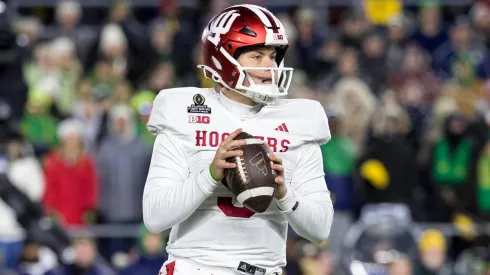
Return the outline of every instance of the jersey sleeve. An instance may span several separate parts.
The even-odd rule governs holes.
[[[166,102],[169,100],[164,96],[159,94],[152,103],[152,107],[150,115],[147,124],[147,129],[151,134],[156,136],[166,128],[169,126],[168,116],[166,113]],[[161,93],[166,91],[164,89]]]
[[[284,215],[295,232],[301,236],[315,243],[320,243],[324,241],[328,238],[333,220],[334,210],[329,191],[326,184],[324,177],[322,156],[319,144],[310,143],[303,146],[297,161],[297,165],[293,175],[290,187],[285,197],[276,201],[278,207]],[[293,211],[295,204],[298,207]]]
[[[190,173],[185,153],[185,149],[181,141],[169,131],[164,131],[157,135],[155,142],[150,166],[144,190],[143,199],[143,218],[145,226],[152,232],[158,233],[177,225],[191,215],[208,196],[212,194],[214,190],[217,186],[218,182],[213,180],[208,169],[204,169],[196,173]]]
[[[331,138],[331,134],[330,130],[327,116],[325,111],[323,107],[319,102],[315,102],[315,114],[314,114],[316,122],[313,139],[320,145],[322,145],[328,142]]]

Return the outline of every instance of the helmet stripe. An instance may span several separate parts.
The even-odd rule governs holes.
[[[231,12],[228,12],[228,15],[222,19],[225,21],[221,23],[223,24],[221,25],[225,26],[230,25],[230,27],[233,22],[228,22],[231,20],[235,21],[234,20],[239,16],[233,16],[236,11],[237,10],[231,10]]]
[[[257,6],[245,4],[242,6],[247,8],[257,15],[262,22],[266,27],[266,32],[267,30],[268,32],[267,27],[272,27],[272,24],[269,19],[264,12],[260,10]]]
[[[279,28],[274,18],[270,13],[270,12],[264,9],[259,9],[263,12],[270,22],[272,28],[274,33],[278,33],[279,32]]]

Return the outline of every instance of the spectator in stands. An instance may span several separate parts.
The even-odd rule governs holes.
[[[444,274],[450,275],[455,274],[452,268],[452,264],[448,261],[447,256],[447,249],[446,240],[443,234],[439,231],[433,229],[429,229],[422,233],[419,239],[419,250],[420,260],[415,265],[414,271],[413,275],[431,275]]]
[[[298,68],[299,63],[296,46],[297,46],[298,32],[297,26],[294,24],[293,20],[289,14],[285,13],[277,14],[277,17],[283,25],[285,29],[289,44],[288,51],[285,56],[284,63],[294,68]],[[224,2],[226,1],[220,0],[215,0],[218,2]],[[203,64],[202,62],[198,64]],[[210,21],[205,21],[208,22]]]
[[[398,63],[396,69],[389,74],[387,81],[389,86],[397,92],[403,90],[407,84],[415,82],[422,87],[423,102],[425,106],[429,107],[439,95],[440,81],[434,74],[429,65],[429,57],[425,54],[421,48],[415,45],[412,45],[407,47],[403,57],[402,62]]]
[[[323,158],[323,163],[327,185],[333,197],[334,207],[336,210],[350,212],[356,208],[355,189],[352,176],[355,167],[356,157],[354,146],[349,138],[342,135],[339,123],[340,123],[338,116],[330,111],[329,113],[329,124],[332,136],[331,140],[322,146],[321,147]]]
[[[33,55],[30,59],[25,61],[24,68],[24,74],[26,81],[27,85],[31,87],[35,85],[44,77],[51,74],[54,74],[55,69],[54,54],[51,47],[52,44],[46,42],[37,44],[33,51]]]
[[[58,129],[58,136],[60,140],[60,146],[52,150],[46,157],[44,161],[44,168],[46,180],[46,191],[44,197],[44,204],[48,214],[58,219],[63,225],[68,226],[86,224],[94,221],[92,212],[95,208],[98,200],[98,178],[95,164],[91,156],[85,152],[82,138],[83,128],[83,124],[75,119],[62,121]]]
[[[15,24],[16,28],[16,32],[20,35],[19,36],[25,39],[24,43],[26,44],[22,43],[23,49],[23,54],[24,62],[29,62],[33,58],[34,50],[40,39],[41,34],[44,30],[44,26],[39,18],[33,16],[29,16],[17,21]]]
[[[408,33],[407,27],[408,27],[405,21],[405,17],[402,15],[391,18],[388,22],[386,33],[387,42],[386,49],[386,60],[387,70],[390,72],[398,70],[400,66],[403,62],[403,58],[407,47],[407,31]]]
[[[164,23],[166,22],[158,21],[151,26],[150,31],[150,37],[151,47],[154,52],[155,57],[159,57],[153,62],[171,62],[175,62],[172,57],[173,37],[173,33],[169,26]],[[150,70],[154,68],[154,66],[148,66],[146,70]]]
[[[365,17],[362,11],[354,8],[344,13],[342,23],[342,34],[341,41],[344,48],[350,48],[360,52],[361,46],[362,37],[365,31],[365,27],[364,26],[366,22]]]
[[[39,202],[43,195],[45,187],[45,182],[43,172],[37,159],[32,154],[30,145],[24,141],[22,135],[13,129],[6,129],[0,126],[0,146],[6,146],[7,156],[2,156],[0,152],[0,158],[7,157],[9,164],[7,175],[12,184],[20,191],[24,193],[34,202]],[[23,244],[26,233],[19,223],[17,215],[10,206],[0,199],[0,258],[4,257],[5,266],[12,269],[16,268],[19,262]]]
[[[362,42],[362,53],[360,57],[360,62],[362,70],[369,78],[371,81],[369,84],[372,91],[378,96],[384,93],[388,67],[387,66],[386,46],[386,42],[384,38],[379,33],[373,32],[365,36]]]
[[[310,243],[304,243],[302,247],[303,252],[303,256],[300,261],[301,275],[332,275],[334,271],[335,262],[332,253],[326,250],[319,249]]]
[[[202,15],[201,10],[197,11],[190,9],[186,9],[184,3],[180,1],[168,0],[161,0],[160,2],[159,17],[157,17],[156,21],[164,21],[165,23],[171,31],[172,37],[172,55],[175,61],[174,66],[177,77],[181,77],[194,68],[192,61],[192,56],[190,54],[196,44],[201,44],[200,39],[202,32],[201,28],[194,27],[199,24],[199,17]]]
[[[476,196],[477,210],[479,215],[485,222],[490,222],[490,131],[487,139],[488,141],[486,145],[480,154],[477,166],[477,178],[476,176],[477,192]]]
[[[233,4],[232,0],[210,0],[207,8],[206,14],[200,18],[200,21],[198,25],[198,29],[204,29],[206,26],[216,14],[230,6],[234,5]],[[164,9],[163,4],[162,2],[162,9]],[[282,20],[279,21],[283,22]]]
[[[476,104],[478,99],[482,98],[483,92],[482,82],[477,77],[477,64],[474,63],[470,56],[461,56],[454,61],[454,77],[443,86],[441,91],[443,95],[454,98],[461,112],[467,119],[471,121],[475,119],[477,115]]]
[[[490,80],[487,80],[483,85],[482,90],[483,88],[483,93],[482,97],[478,99],[475,106],[481,117],[485,117],[490,115],[490,85]],[[489,116],[489,120],[490,118],[490,116]]]
[[[114,273],[107,267],[98,262],[97,261],[97,248],[95,243],[93,239],[85,237],[75,239],[73,246],[74,246],[74,262],[71,264],[64,264],[46,273],[45,275],[81,275],[79,274],[88,275],[113,275]]]
[[[399,257],[399,258],[389,265],[389,270],[388,275],[416,275],[413,271],[412,263],[411,259],[404,255],[403,255]]]
[[[18,42],[17,35],[14,31],[10,18],[8,10],[5,10],[4,0],[0,15],[0,34],[1,38],[0,55],[0,102],[8,106],[9,118],[9,122],[17,123],[21,120],[28,97],[28,89],[23,71],[24,61],[23,51]],[[6,111],[4,109],[1,114],[4,115]]]
[[[342,242],[345,234],[353,221],[354,215],[358,209],[359,205],[357,197],[353,174],[355,168],[357,155],[353,143],[348,137],[344,136],[340,128],[340,124],[339,117],[333,111],[328,111],[329,125],[332,136],[331,140],[327,143],[321,146],[325,176],[328,188],[331,192],[332,200],[334,204],[335,214],[329,241],[330,250],[336,254],[341,252],[337,250],[342,246]]]
[[[431,198],[432,204],[431,211],[434,211],[431,216],[431,221],[449,222],[456,211],[471,211],[473,208],[475,190],[473,182],[475,161],[478,154],[475,152],[473,142],[467,135],[467,129],[468,121],[460,114],[455,114],[447,117],[444,127],[444,136],[435,143],[431,151],[432,155],[430,163],[431,171],[430,175],[432,184],[436,197]]]
[[[56,82],[57,80],[58,90],[55,95],[54,102],[62,117],[70,116],[73,108],[73,104],[75,100],[77,84],[82,72],[81,64],[76,55],[76,46],[69,38],[60,37],[53,41],[52,46],[52,50],[55,54],[54,61],[56,65],[57,75]]]
[[[472,7],[470,11],[470,17],[471,17],[475,33],[476,41],[481,44],[486,46],[488,50],[490,43],[490,6],[484,3],[475,3]]]
[[[118,80],[124,79],[129,76],[129,71],[131,63],[129,58],[131,58],[128,51],[129,46],[129,42],[122,28],[117,24],[111,23],[104,26],[101,32],[99,53],[98,60],[101,61],[107,62],[111,69],[113,79]]]
[[[319,251],[318,260],[320,262],[320,266],[319,271],[317,274],[328,275],[333,275],[339,273],[341,273],[336,271],[336,260],[335,262],[336,255],[335,255],[327,249],[324,249]]]
[[[151,113],[152,104],[156,96],[152,91],[142,90],[134,94],[131,99],[131,106],[136,115],[135,121],[135,125],[137,134],[145,143],[148,147],[152,148],[156,137],[154,136],[147,130],[146,125],[147,122]]]
[[[82,14],[82,9],[79,2],[74,1],[64,1],[60,2],[56,8],[56,17],[58,25],[57,28],[58,34],[55,36],[67,35],[77,30],[78,24],[81,20]]]
[[[98,207],[104,223],[131,224],[139,223],[142,219],[142,210],[141,200],[143,193],[144,184],[151,159],[151,148],[146,145],[142,139],[137,136],[134,114],[131,108],[126,105],[118,105],[111,108],[109,112],[109,131],[108,135],[102,143],[97,155],[97,163],[98,173],[100,177],[100,193]],[[115,238],[110,240],[107,256],[119,251],[124,252],[128,252],[131,247],[134,246],[135,240],[131,239],[119,239]]]
[[[167,21],[162,20],[158,20],[152,23],[148,29],[140,24],[130,16],[126,14],[124,18],[118,23],[128,40],[129,69],[127,77],[132,82],[134,86],[141,86],[143,80],[149,76],[152,71],[156,68],[159,63],[167,62],[175,66],[181,61],[177,57],[172,55],[174,44],[174,34]]]
[[[333,90],[333,94],[331,99],[332,104],[337,110],[339,117],[341,134],[347,137],[353,142],[355,151],[358,154],[364,150],[364,143],[369,123],[376,107],[376,100],[368,86],[363,81],[358,78],[345,78],[337,83]]]
[[[435,142],[444,136],[446,120],[448,116],[458,113],[460,113],[458,106],[454,98],[445,96],[441,96],[430,106],[431,112],[428,118],[428,125],[425,129],[424,138],[422,141],[423,146],[428,148],[432,147]],[[431,156],[431,149],[421,148],[420,153],[424,155],[427,155],[426,160],[430,154]],[[430,165],[424,163],[425,168],[429,168]]]
[[[53,269],[57,267],[59,263],[55,253],[47,247],[41,245],[37,242],[33,240],[28,238],[23,242],[22,252],[19,264],[17,269],[21,275],[45,275],[48,271]]]
[[[316,22],[314,10],[312,9],[304,8],[297,11],[296,16],[296,24],[298,31],[298,35],[295,46],[296,50],[296,54],[298,57],[298,69],[304,70],[308,75],[314,74],[315,67],[313,67],[315,58],[320,47],[321,47],[322,41],[317,32],[316,33],[315,22]]]
[[[127,81],[124,80],[117,83],[117,84],[110,95],[110,101],[111,105],[113,105],[128,104],[131,96],[133,93],[131,84]]]
[[[5,269],[0,267],[0,271],[2,275],[22,275],[24,274],[20,274],[14,270],[9,269]]]
[[[95,42],[96,34],[93,30],[86,26],[80,24],[82,21],[82,7],[78,1],[68,0],[68,1],[60,1],[56,8],[56,24],[48,29],[43,33],[43,38],[51,40],[60,37],[65,37],[70,39],[76,46],[76,57],[81,60],[84,65],[87,61],[90,48]]]
[[[37,156],[41,156],[48,152],[51,148],[57,144],[57,138],[56,134],[58,121],[49,111],[52,101],[46,94],[39,92],[33,92],[31,95],[24,112],[24,115],[21,121],[21,131],[26,140],[33,145],[34,151]]]
[[[336,69],[329,74],[324,77],[319,79],[316,88],[319,90],[324,90],[326,89],[331,91],[336,86],[338,82],[345,78],[360,78],[370,89],[372,86],[372,81],[368,75],[364,74],[361,70],[359,62],[359,56],[353,49],[347,49],[342,52],[337,63]],[[370,93],[374,93],[375,91],[370,90]]]
[[[474,2],[483,4],[487,7],[490,8],[490,1],[488,0],[477,0]]]
[[[415,162],[415,157],[405,137],[411,127],[408,115],[397,103],[393,94],[389,93],[384,95],[383,102],[373,115],[371,127],[371,135],[367,141],[366,149],[360,157],[359,162],[360,183],[359,184],[361,200],[363,204],[368,203],[380,203],[385,202],[404,203],[413,207],[413,195],[418,182],[417,175],[417,170]]]
[[[29,98],[38,94],[42,94],[49,99],[50,103],[49,107],[49,112],[58,119],[62,119],[71,114],[71,110],[75,94],[76,85],[82,70],[81,65],[75,55],[75,46],[72,41],[66,38],[58,38],[52,42],[39,45],[36,49],[36,59],[25,65],[24,72],[27,83],[29,87]]]
[[[22,136],[17,133],[11,132],[6,142],[7,148],[7,157],[10,163],[7,174],[12,184],[21,191],[25,193],[32,201],[39,202],[43,195],[45,186],[43,173],[40,165],[35,157],[29,154],[29,145],[24,143]],[[15,268],[19,262],[20,254],[22,250],[22,246],[25,236],[25,231],[18,223],[16,214],[12,211],[9,205],[0,200],[0,214],[1,218],[0,227],[0,252],[5,258],[7,268]]]
[[[431,0],[427,1],[423,1],[420,8],[419,15],[419,25],[417,29],[412,36],[412,40],[414,41],[425,51],[430,54],[433,54],[436,49],[448,40],[448,36],[446,28],[442,20],[442,11],[439,5],[437,0]]]
[[[316,59],[312,65],[316,68],[315,69],[312,75],[309,75],[310,79],[315,82],[324,77],[336,69],[337,63],[342,51],[342,45],[337,34],[333,31],[329,31],[323,42],[317,54]]]
[[[453,66],[456,60],[468,57],[473,61],[476,67],[475,70],[475,77],[484,79],[490,75],[489,60],[487,49],[482,45],[476,43],[469,19],[464,16],[459,16],[451,27],[450,35],[450,39],[443,44],[433,52],[433,68],[437,76],[443,80],[447,80],[455,76],[456,72]]]
[[[139,243],[139,251],[140,253],[138,259],[133,263],[119,272],[119,275],[128,275],[151,274],[157,274],[161,267],[162,263],[166,261],[168,256],[165,252],[165,242],[163,236],[160,234],[149,233],[143,225],[140,230]]]
[[[150,90],[157,94],[162,90],[172,88],[176,84],[175,69],[170,61],[169,62],[161,63],[155,66],[153,71],[150,74],[146,88]]]
[[[211,78],[206,78],[203,73],[201,68],[196,67],[200,64],[204,64],[202,48],[201,46],[197,46],[193,51],[193,55],[194,59],[193,60],[195,67],[194,69],[190,71],[183,77],[179,81],[181,86],[186,86],[208,88],[213,88],[215,84]],[[159,85],[154,85],[153,90],[156,90]],[[158,90],[154,92],[160,92]],[[150,77],[154,78],[155,76]]]
[[[98,148],[100,144],[100,140],[105,133],[104,125],[105,113],[110,107],[110,94],[111,90],[109,86],[102,84],[92,87],[91,82],[89,81],[84,81],[79,84],[77,100],[74,104],[73,113],[73,117],[82,123],[84,130],[82,134],[85,149],[90,152],[95,152]]]
[[[416,151],[420,148],[423,137],[429,121],[430,113],[430,105],[425,103],[424,98],[424,93],[427,89],[420,82],[414,81],[406,82],[403,87],[399,90],[398,99],[400,104],[409,115],[412,127],[407,136],[408,140]]]
[[[298,243],[298,240],[294,237],[290,235],[288,235],[286,245],[286,258],[288,263],[284,269],[283,274],[284,272],[284,275],[292,274],[299,275],[303,275],[301,269],[299,262],[300,259],[302,255],[301,255]]]
[[[304,71],[299,70],[294,73],[292,77],[291,84],[288,94],[288,98],[314,98],[316,94],[317,96],[322,95],[328,100],[329,97],[332,96],[328,89],[326,94],[323,89],[319,92],[315,92],[318,90],[313,89],[310,85],[309,78]],[[325,105],[329,102],[324,102],[321,104]]]

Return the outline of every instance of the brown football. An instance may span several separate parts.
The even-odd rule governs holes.
[[[277,174],[271,167],[267,149],[261,140],[257,139],[253,136],[245,132],[241,132],[234,140],[247,139],[247,144],[233,149],[243,151],[243,155],[239,157],[234,157],[227,159],[227,162],[237,163],[237,167],[233,169],[226,169],[223,183],[236,197],[239,202],[249,209],[257,213],[262,213],[266,211],[273,199],[276,184],[274,180]]]

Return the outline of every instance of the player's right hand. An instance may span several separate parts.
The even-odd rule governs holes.
[[[210,167],[212,175],[215,180],[222,180],[224,177],[224,173],[225,169],[231,169],[236,168],[236,163],[229,163],[225,160],[231,157],[234,157],[243,155],[243,150],[232,150],[235,148],[246,144],[246,140],[234,140],[243,130],[239,128],[229,135],[226,139],[222,141],[217,150],[214,158],[212,162]]]

